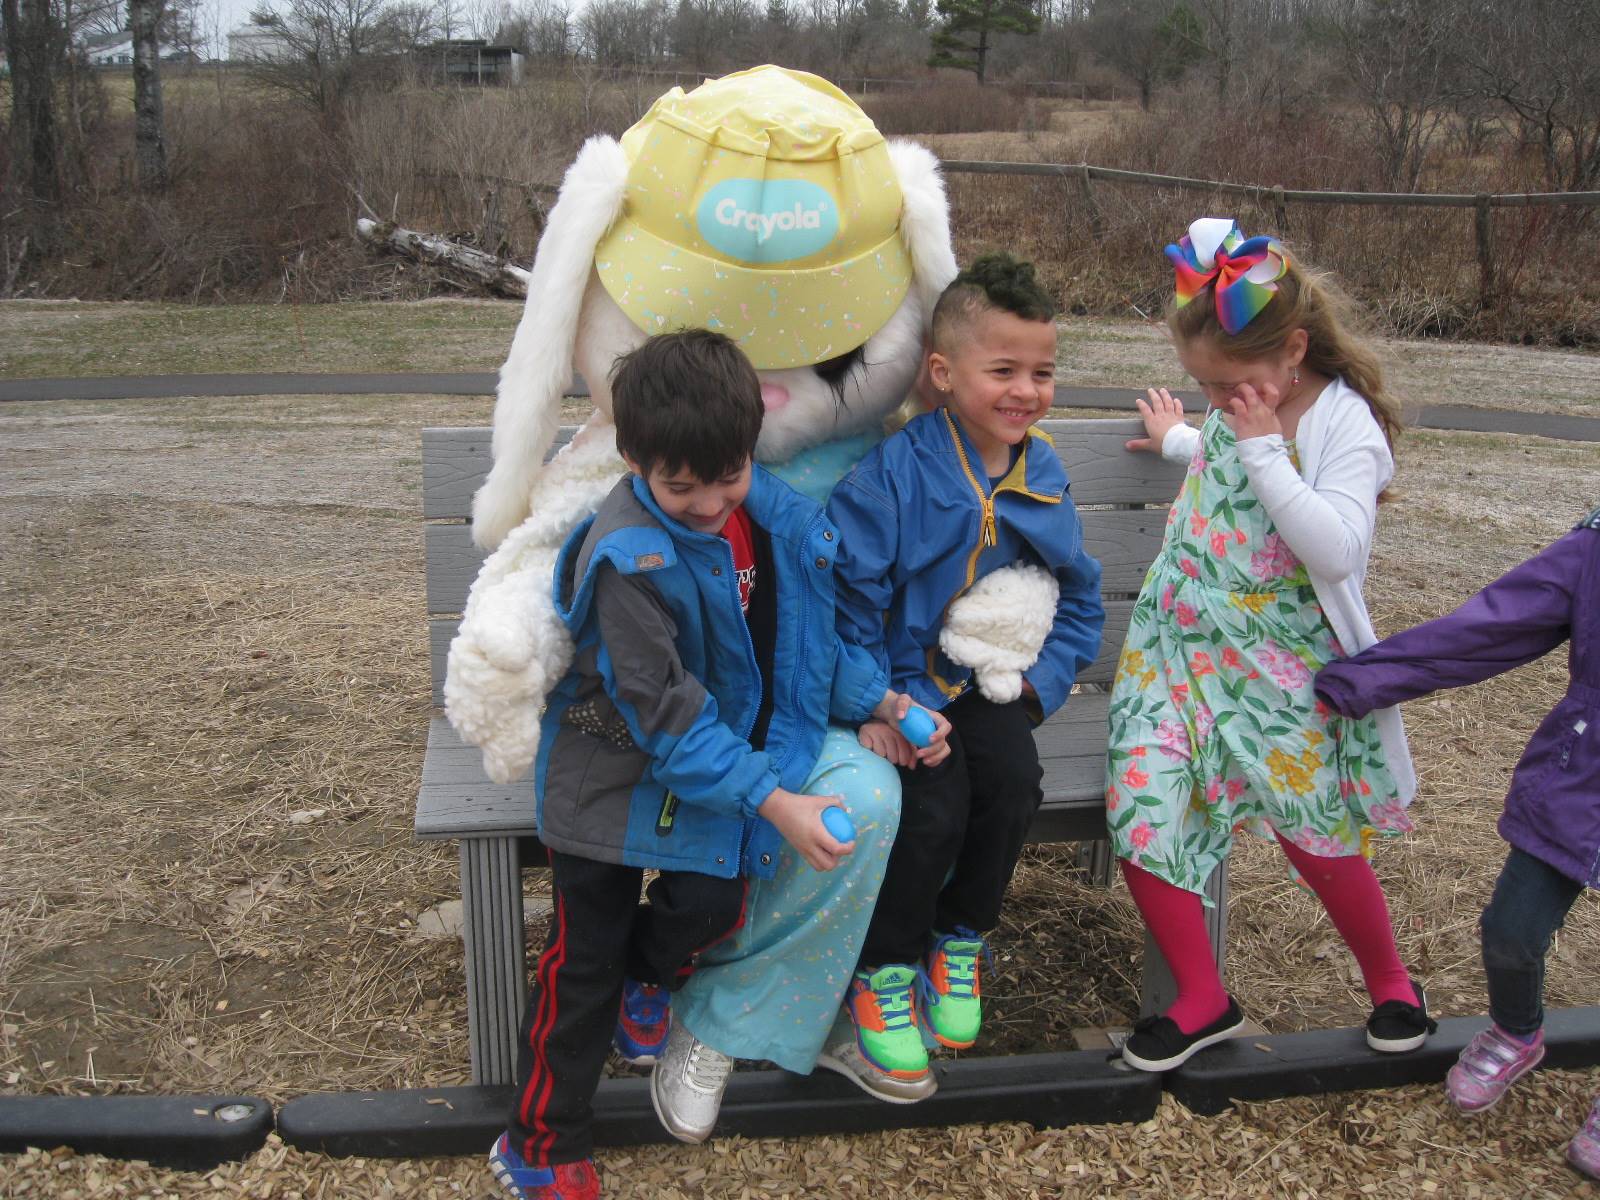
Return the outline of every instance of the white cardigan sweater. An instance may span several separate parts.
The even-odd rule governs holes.
[[[1381,430],[1363,396],[1336,377],[1301,416],[1295,441],[1301,468],[1297,473],[1281,434],[1239,440],[1238,452],[1252,489],[1272,519],[1277,531],[1304,565],[1327,620],[1346,654],[1356,653],[1377,641],[1362,593],[1377,511],[1377,497],[1393,476],[1393,459]],[[1387,762],[1403,803],[1409,804],[1416,792],[1416,775],[1398,709],[1391,707],[1373,712]],[[1162,457],[1187,463],[1199,445],[1200,430],[1183,423],[1169,431],[1161,445]]]

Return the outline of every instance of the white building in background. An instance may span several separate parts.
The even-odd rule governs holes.
[[[115,31],[85,38],[82,43],[82,49],[90,64],[97,67],[131,65],[133,61],[132,34],[127,31]]]
[[[82,52],[90,65],[97,67],[118,67],[131,66],[134,60],[133,39],[130,31],[115,31],[84,38],[80,44]],[[194,58],[187,51],[158,43],[157,55],[164,63]]]
[[[288,40],[280,31],[268,26],[244,25],[227,33],[228,60],[236,62],[281,62],[293,59],[296,53]]]

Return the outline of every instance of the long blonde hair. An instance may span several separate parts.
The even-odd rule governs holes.
[[[1294,329],[1305,329],[1309,339],[1303,366],[1328,378],[1339,377],[1364,397],[1391,450],[1403,424],[1401,406],[1385,386],[1382,364],[1361,311],[1329,274],[1308,269],[1289,257],[1286,274],[1277,282],[1277,291],[1266,306],[1237,334],[1226,333],[1217,318],[1214,289],[1207,288],[1182,307],[1170,302],[1166,319],[1174,336],[1185,341],[1203,337],[1228,358],[1243,361],[1261,360],[1279,352]]]

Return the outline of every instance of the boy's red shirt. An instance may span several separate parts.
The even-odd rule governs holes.
[[[751,594],[755,586],[756,568],[749,516],[741,504],[734,509],[720,533],[730,544],[736,576],[738,582],[741,607],[744,612],[748,613]]]

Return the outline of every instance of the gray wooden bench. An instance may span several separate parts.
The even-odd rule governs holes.
[[[483,776],[478,749],[462,743],[441,713],[448,648],[483,556],[470,539],[470,500],[491,465],[489,428],[436,428],[423,431],[424,511],[434,706],[414,825],[418,838],[458,840],[472,1076],[475,1083],[510,1083],[515,1072],[517,1028],[527,999],[521,870],[543,861],[534,839],[535,799],[529,779],[501,787]],[[1029,833],[1032,841],[1097,843],[1101,874],[1109,878],[1109,859],[1105,853],[1104,779],[1108,694],[1134,599],[1163,538],[1166,508],[1183,478],[1183,469],[1151,455],[1127,453],[1123,442],[1143,432],[1136,421],[1094,419],[1044,422],[1068,470],[1090,551],[1102,562],[1107,617],[1102,655],[1080,679],[1081,689],[1036,734],[1045,773],[1045,801]],[[1160,954],[1146,941],[1140,1006],[1147,1013],[1164,1007],[1174,992]],[[1211,879],[1211,935],[1221,964],[1226,924],[1226,868]]]

